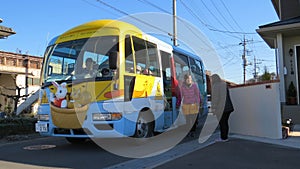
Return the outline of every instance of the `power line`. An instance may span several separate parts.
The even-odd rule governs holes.
[[[243,30],[240,26],[236,21],[232,15],[231,14],[227,7],[223,1],[224,0],[221,0],[221,2],[225,8],[227,12],[230,16],[234,22],[239,28],[239,29],[243,31]]]
[[[210,25],[204,22],[197,14],[193,12],[193,10],[186,5],[182,0],[180,0],[183,5],[190,14],[199,21],[201,21],[199,22],[210,30],[212,31],[224,33],[237,34],[258,34],[254,32],[243,32],[235,31],[221,30],[217,29]],[[153,3],[152,3],[147,0],[137,0],[143,3],[147,4],[159,10],[168,14],[172,15],[172,13],[158,6]],[[181,20],[180,18],[177,19]],[[237,39],[241,40],[240,38]]]
[[[259,61],[271,62],[275,62],[275,60],[271,60],[261,59],[256,59]]]
[[[197,19],[209,29],[209,30],[218,31],[217,29],[211,28],[209,27],[213,27],[212,26],[205,24],[205,22],[201,20],[199,16],[190,8],[181,0],[181,2],[185,8],[191,15]],[[215,69],[217,71],[224,67],[226,65],[232,63],[233,60],[234,62],[234,57],[232,59],[228,60],[222,65],[219,67]],[[240,40],[241,40],[240,38],[232,35],[229,35],[236,38]],[[229,52],[233,54],[231,55],[234,56],[234,55],[232,51]],[[234,63],[234,64],[238,62],[238,61],[237,59]]]
[[[228,31],[225,31],[219,30],[210,25],[206,24],[205,22],[201,20],[199,16],[189,7],[181,0],[180,0],[186,10],[195,18],[206,27],[209,29],[207,30],[220,32],[224,33],[228,33]],[[236,38],[240,40],[240,38],[236,36],[232,35],[227,35],[235,38]]]
[[[199,41],[200,39],[203,43],[204,44],[211,50],[215,50],[205,42],[203,40],[198,34],[194,32],[194,31],[189,24],[184,24],[185,27],[191,31],[191,33],[192,33],[199,38]],[[146,0],[137,0],[143,3],[147,4],[157,9],[161,10],[161,11],[166,13],[172,15],[172,13],[163,9],[156,5]],[[186,23],[186,21],[180,18],[176,18],[180,21],[184,23]]]
[[[124,14],[122,15],[127,15],[127,16],[132,18],[139,22],[140,22],[148,26],[158,30],[167,34],[170,33],[160,28],[155,26],[140,19],[130,15],[130,14],[126,12],[116,8],[117,7],[114,7],[100,0],[98,0],[96,1],[118,12]]]
[[[167,34],[168,34],[170,33],[158,27],[152,25],[142,20],[130,15],[124,11],[123,11],[112,6],[100,0],[96,0],[100,3],[101,3],[106,6],[118,12],[128,16],[144,24],[154,28],[158,30]],[[215,50],[205,42],[203,40],[197,33],[195,33],[193,29],[187,24],[187,25],[185,24],[186,27],[196,36],[211,50]],[[155,7],[157,6],[153,4],[148,1],[144,0],[143,0],[144,2],[149,4],[150,5],[154,7]],[[181,19],[177,19],[183,22],[185,22],[185,21]],[[166,12],[168,12],[160,8],[157,8]]]
[[[211,2],[216,10],[223,19],[227,24],[227,26],[228,24],[230,28],[235,31],[235,30],[227,20],[217,7],[214,1],[215,0],[211,0]]]
[[[172,15],[172,13],[154,4],[146,0],[137,0],[143,3],[147,4],[155,8],[160,10],[161,11]]]
[[[200,0],[201,2],[207,10],[213,17],[214,18],[215,18],[218,23],[222,26],[223,26],[223,28],[227,31],[229,30],[224,26],[226,25],[223,25],[221,21],[215,16],[213,12],[211,12],[211,11],[203,1],[204,0]]]
[[[102,10],[104,10],[109,13],[110,13],[119,17],[121,15],[118,15],[114,13],[113,13],[110,11],[104,8],[102,8],[94,4],[89,2],[90,1],[85,0],[81,0],[84,2],[90,5],[91,6],[98,8]]]
[[[238,39],[241,40],[241,38],[231,34],[244,34],[244,32],[234,32],[226,30],[221,30],[217,29],[212,26],[207,24],[202,20],[201,19],[191,8],[187,6],[185,2],[182,1],[184,0],[180,0],[180,1],[185,9],[195,18],[199,21],[200,21],[200,23],[206,27],[207,27],[208,30],[212,31],[219,32],[227,34],[227,35]]]
[[[201,19],[197,14],[193,12],[193,10],[186,5],[182,0],[180,0],[180,1],[188,12],[195,18],[199,21],[200,21],[200,23],[209,29],[213,28],[212,27],[212,26],[207,24],[203,21]]]

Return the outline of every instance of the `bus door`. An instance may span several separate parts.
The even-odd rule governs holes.
[[[163,80],[164,98],[164,103],[165,107],[164,112],[164,128],[168,128],[171,127],[171,126],[175,120],[176,117],[173,117],[174,105],[176,110],[176,102],[173,98],[172,100],[172,81],[171,64],[170,62],[171,58],[171,54],[167,52],[163,51],[160,51],[161,58],[162,62],[162,72]]]

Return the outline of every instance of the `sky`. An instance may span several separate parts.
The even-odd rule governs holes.
[[[248,50],[246,57],[249,65],[246,68],[246,79],[253,78],[254,68],[254,57],[257,59],[256,70],[259,74],[263,73],[265,67],[271,72],[276,72],[275,51],[269,48],[259,35],[255,31],[259,26],[277,21],[279,20],[270,0],[177,0],[177,15],[179,19],[178,30],[179,43],[179,47],[186,48],[190,47],[198,54],[202,57],[207,70],[212,70],[213,73],[221,70],[223,78],[236,83],[243,83],[243,71],[242,60],[243,46],[239,44],[242,42],[244,37],[247,41],[246,49]],[[139,18],[133,23],[142,29],[143,27],[140,20],[147,20],[146,22],[157,28],[162,27],[160,19],[164,16],[172,14],[172,0],[43,0],[28,0],[24,1],[16,0],[10,0],[1,3],[0,18],[4,19],[0,25],[12,28],[17,33],[5,39],[0,40],[0,51],[17,52],[25,53],[36,56],[42,56],[49,41],[54,37],[76,26],[90,21],[102,19],[116,19],[125,20],[131,22],[132,18]],[[170,18],[170,22],[164,22],[166,31],[156,30],[157,37],[169,43],[173,43],[167,33],[172,33],[172,23]],[[182,28],[189,24],[198,30],[192,35],[188,35],[189,32]],[[213,54],[209,52],[211,48],[215,49]],[[152,31],[141,29],[146,32],[153,33]],[[191,42],[190,36],[194,36]]]

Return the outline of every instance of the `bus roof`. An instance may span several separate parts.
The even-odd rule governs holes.
[[[201,57],[193,53],[187,51],[181,48],[174,46],[173,47],[173,51],[178,53],[186,55],[192,57],[192,58],[200,60],[202,63],[202,61]]]
[[[140,34],[142,34],[142,31],[140,29],[133,25],[128,23],[116,20],[96,20],[94,21],[88,22],[75,27],[65,32],[59,36],[58,37],[55,43],[65,42],[66,41],[90,37],[97,36],[97,33],[103,28],[112,28],[120,32],[121,34],[122,32],[131,31]]]
[[[162,45],[167,49],[173,48],[173,51],[176,52],[187,55],[196,59],[198,59],[202,61],[201,57],[178,47],[169,45],[169,44],[163,41],[158,39],[155,37],[148,34],[144,34],[140,29],[133,25],[132,24],[117,20],[106,19],[104,20],[97,20],[85,23],[70,29],[62,34],[53,38],[48,45],[51,45],[66,41],[84,38],[92,37],[102,28],[111,28],[118,29],[119,33],[130,31],[134,33],[140,34],[140,36],[144,36],[147,39],[153,41]]]

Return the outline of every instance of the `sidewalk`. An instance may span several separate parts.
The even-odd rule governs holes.
[[[217,143],[212,144],[202,149],[200,149],[189,154],[166,163],[161,165],[155,168],[161,169],[174,168],[193,168],[216,169],[220,168],[225,169],[245,169],[243,168],[252,169],[259,169],[257,168],[266,169],[283,169],[292,169],[299,168],[300,164],[300,126],[295,126],[294,131],[290,133],[290,137],[286,139],[275,140],[273,139],[253,137],[251,136],[231,135],[231,138],[229,142]]]
[[[235,135],[230,135],[230,140],[227,142],[219,143],[215,143],[214,140],[219,137],[219,132],[214,133],[205,143],[199,144],[198,139],[187,142],[179,145],[167,152],[163,154],[149,158],[135,159],[107,168],[156,168],[160,169],[177,168],[192,168],[215,169],[223,168],[224,169],[268,169],[290,169],[299,168],[300,164],[300,126],[296,126],[294,131],[291,136],[284,140],[280,139],[276,140],[275,139],[261,138],[249,136]]]
[[[292,169],[299,168],[300,164],[300,148],[293,148],[272,144],[241,139],[237,138],[232,138],[229,142],[221,143],[216,143],[208,146],[204,148],[193,152],[189,154],[166,163],[161,165],[155,168],[161,169],[174,168],[192,168],[215,169],[221,168],[224,169],[288,169]]]

